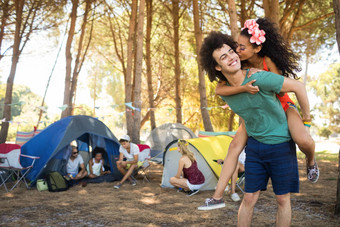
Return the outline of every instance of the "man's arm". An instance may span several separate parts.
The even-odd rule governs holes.
[[[136,164],[138,161],[138,154],[134,155],[134,160],[133,161],[129,161],[126,163],[131,164]]]
[[[86,164],[82,163],[80,165],[81,171],[80,169],[81,174],[83,172],[85,172],[85,165]]]
[[[310,120],[310,109],[309,102],[306,89],[305,88],[304,84],[299,81],[285,77],[284,80],[282,87],[280,92],[285,92],[283,93],[290,92],[294,92],[296,96],[298,101],[301,108],[303,120],[307,120],[306,121]]]
[[[123,154],[123,153],[120,153],[118,161],[123,161],[123,157],[124,159]]]

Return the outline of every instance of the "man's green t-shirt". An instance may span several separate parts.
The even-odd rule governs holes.
[[[259,87],[259,92],[255,94],[245,93],[241,93],[229,96],[221,96],[224,101],[227,102],[230,107],[233,111],[244,119],[247,133],[250,136],[262,143],[269,144],[277,144],[289,141],[291,139],[288,128],[286,116],[280,102],[276,96],[280,91],[283,85],[284,77],[267,71],[261,71],[254,74],[249,78],[246,75],[242,85],[244,85],[252,80],[256,79],[256,82],[252,84]],[[230,86],[228,82],[226,86]]]

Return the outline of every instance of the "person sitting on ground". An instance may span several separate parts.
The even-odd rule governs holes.
[[[143,164],[141,161],[138,161],[139,152],[139,147],[135,144],[131,142],[130,143],[130,138],[128,135],[124,135],[119,141],[121,145],[119,149],[120,155],[119,154],[119,159],[116,163],[118,169],[123,176],[124,176],[118,184],[114,186],[115,189],[119,189],[126,180],[129,179],[133,187],[136,185],[136,181],[132,175],[133,171],[139,167]],[[126,161],[124,161],[124,158],[126,158]]]
[[[239,196],[236,192],[236,184],[238,176],[238,174],[244,172],[245,170],[244,166],[245,160],[245,151],[243,150],[239,156],[239,158],[238,163],[234,172],[231,179],[231,189],[230,187],[231,193],[231,199],[235,202],[241,201]],[[217,163],[221,165],[224,163],[222,159],[218,159],[217,162]],[[226,191],[229,191],[229,186],[227,186]]]
[[[198,193],[200,188],[204,185],[205,178],[201,171],[198,169],[196,160],[193,153],[188,149],[188,142],[184,140],[178,140],[178,150],[182,155],[179,161],[178,170],[175,176],[170,178],[170,182],[173,186],[184,189],[184,191],[188,191],[188,197]]]
[[[87,176],[87,172],[85,169],[85,167],[83,159],[79,153],[78,148],[75,146],[71,146],[71,155],[68,160],[66,167],[67,173],[67,177],[73,180],[78,180],[82,179]],[[79,172],[79,168],[81,169]]]
[[[102,148],[97,147],[93,150],[93,154],[94,158],[90,159],[88,165],[87,164],[88,177],[91,178],[96,178],[103,175],[111,173],[108,169],[108,171],[105,171],[104,166],[103,155],[104,149]]]

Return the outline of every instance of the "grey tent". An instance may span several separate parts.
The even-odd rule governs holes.
[[[163,152],[168,144],[173,141],[179,139],[186,139],[197,138],[197,137],[190,129],[179,123],[167,123],[158,127],[153,130],[152,131],[146,141],[146,145],[147,144],[150,146],[151,150],[151,156],[155,159],[161,161],[162,161],[163,157]]]

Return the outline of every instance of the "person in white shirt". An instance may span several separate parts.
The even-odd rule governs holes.
[[[85,168],[84,162],[76,146],[72,146],[71,155],[69,159],[68,160],[66,167],[67,172],[67,176],[74,180],[78,180],[83,178],[87,176],[88,173],[87,172]],[[81,169],[79,172],[79,168]]]
[[[245,150],[243,150],[240,154],[239,156],[238,163],[234,172],[231,179],[231,187],[227,186],[226,190],[224,191],[229,191],[230,189],[230,193],[231,199],[235,202],[241,201],[239,195],[235,192],[236,186],[236,182],[238,178],[238,174],[243,172],[245,171],[245,167],[244,166],[246,157]],[[219,159],[218,158],[217,163],[222,165],[225,162],[221,159]]]
[[[132,185],[135,186],[136,184],[136,180],[131,176],[133,172],[133,170],[137,168],[142,165],[142,161],[138,161],[139,151],[140,153],[139,147],[135,144],[130,142],[130,138],[128,135],[124,135],[119,141],[121,145],[119,149],[120,154],[119,159],[116,163],[118,169],[123,176],[124,176],[118,184],[114,186],[115,189],[119,189],[126,180],[129,179]],[[126,158],[125,162],[124,158]]]

